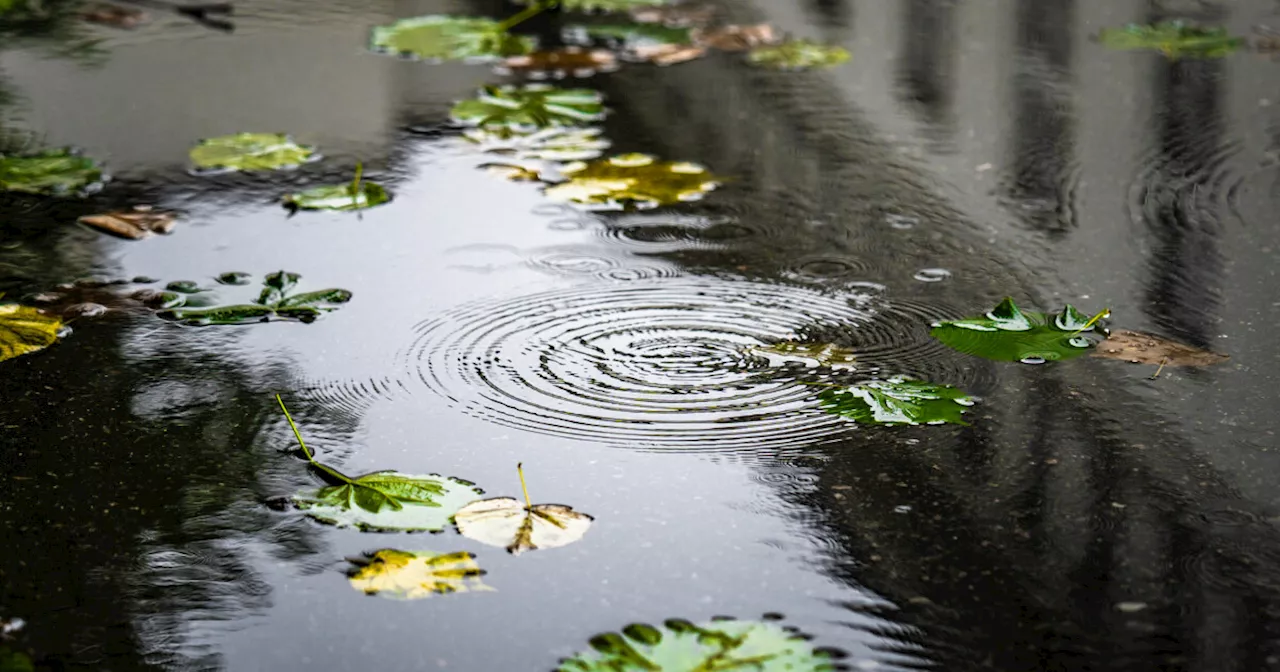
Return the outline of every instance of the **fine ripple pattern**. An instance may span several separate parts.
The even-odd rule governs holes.
[[[816,389],[743,353],[748,348],[795,337],[804,329],[816,325],[855,331],[871,323],[871,314],[853,307],[849,300],[791,286],[690,278],[575,287],[524,297],[475,303],[419,325],[417,340],[404,356],[404,365],[434,392],[456,403],[471,415],[529,431],[632,447],[708,450],[811,445],[844,432],[849,425],[819,409]],[[901,329],[879,330],[874,338],[883,350]]]

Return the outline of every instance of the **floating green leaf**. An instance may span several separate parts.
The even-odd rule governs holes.
[[[818,395],[823,410],[865,424],[888,425],[953,424],[967,425],[962,416],[975,402],[962,391],[953,387],[896,377],[886,380],[869,382],[843,389],[826,389]]]
[[[473,554],[465,552],[442,554],[425,551],[404,551],[392,549],[383,549],[351,561],[356,567],[348,576],[352,587],[367,594],[398,600],[425,599],[434,595],[493,590],[479,580],[486,573],[478,565]]]
[[[1173,61],[1182,58],[1220,58],[1230,54],[1245,46],[1245,38],[1231,36],[1225,28],[1195,26],[1179,20],[1146,25],[1130,24],[1122,28],[1104,29],[1099,35],[1099,42],[1110,48],[1127,50],[1138,49],[1152,49],[1160,52]]]
[[[308,210],[330,210],[343,211],[367,209],[389,202],[391,197],[384,187],[375,183],[364,181],[357,189],[353,189],[352,184],[321,186],[310,188],[298,193],[288,194],[282,198],[283,205],[290,208]]]
[[[824,672],[837,670],[832,654],[815,649],[804,637],[772,623],[748,621],[720,620],[699,624],[680,619],[669,619],[660,628],[645,624],[632,624],[622,628],[621,632],[600,634],[590,640],[591,649],[561,662],[557,672]]]
[[[684,162],[663,162],[645,154],[625,154],[586,163],[574,162],[563,166],[560,171],[568,180],[548,187],[543,191],[547,197],[555,201],[570,202],[610,209],[629,207],[646,208],[697,200],[719,185],[717,179],[700,165]]]
[[[1085,354],[1095,345],[1096,333],[1094,326],[1097,321],[1109,314],[1107,310],[1091,319],[1083,316],[1068,304],[1061,313],[1051,314],[1020,311],[1010,297],[1005,299],[985,317],[935,323],[930,333],[941,342],[961,352],[999,361],[1019,361],[1029,363],[1067,359]]]
[[[754,65],[783,70],[795,70],[834,66],[850,60],[850,53],[842,47],[823,44],[807,40],[794,40],[772,45],[759,46],[750,50],[747,55],[748,62]]]
[[[594,90],[584,89],[561,89],[543,84],[532,84],[521,87],[512,86],[488,87],[480,91],[477,98],[458,102],[451,111],[451,117],[455,122],[463,125],[492,128],[499,127],[530,130],[552,127],[583,126],[603,119],[605,115],[602,95]]]
[[[58,149],[24,155],[10,155],[0,154],[0,191],[7,191],[56,196],[83,195],[98,190],[107,178],[103,170],[93,159],[82,156],[70,149]]]
[[[14,304],[0,304],[0,362],[25,354],[41,350],[56,342],[62,327],[61,319],[43,314],[36,308]]]
[[[856,353],[848,348],[828,343],[805,343],[793,341],[785,341],[767,345],[750,346],[746,350],[747,354],[768,360],[773,367],[795,362],[810,366],[836,368],[854,368],[856,361]]]
[[[290,319],[305,322],[311,322],[321,315],[349,301],[353,296],[348,290],[333,288],[291,295],[292,290],[300,278],[298,274],[280,271],[266,276],[263,290],[253,303],[198,308],[178,307],[160,312],[159,317],[178,321],[194,326],[223,325],[234,325],[268,321],[274,319]],[[236,279],[235,283],[225,284],[240,284],[241,274],[224,274],[220,278]]]
[[[523,161],[538,160],[560,162],[592,159],[600,156],[610,145],[610,141],[602,137],[603,130],[599,128],[548,128],[530,133],[504,128],[474,128],[464,131],[464,137],[476,144],[481,151]]]
[[[624,12],[641,7],[648,7],[666,4],[667,0],[559,0],[562,8],[568,11],[595,12]],[[530,4],[533,0],[518,0],[517,4]]]
[[[190,160],[198,171],[220,172],[231,171],[266,171],[294,167],[320,158],[313,147],[297,145],[288,135],[264,133],[241,133],[202,140],[190,151]]]
[[[489,19],[432,15],[405,19],[388,26],[375,26],[372,31],[371,48],[376,51],[422,59],[442,61],[448,60],[489,61],[515,55],[527,54],[537,48],[535,38],[509,34],[501,23]]]

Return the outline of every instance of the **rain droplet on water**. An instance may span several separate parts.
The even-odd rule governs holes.
[[[918,218],[906,215],[892,214],[885,215],[885,220],[892,228],[899,229],[909,229],[913,227],[919,222]]]
[[[926,268],[920,270],[913,276],[915,280],[923,282],[940,282],[951,276],[951,271],[941,268]]]

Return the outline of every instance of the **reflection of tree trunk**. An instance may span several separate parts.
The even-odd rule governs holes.
[[[850,28],[853,22],[854,8],[853,3],[849,0],[809,0],[808,4],[817,15],[822,19],[825,24],[841,28]]]
[[[1076,0],[1018,0],[1018,55],[1014,78],[1015,106],[1011,184],[1006,189],[1016,204],[1017,213],[1029,227],[1053,234],[1061,234],[1074,226],[1073,210],[1075,159],[1075,128],[1071,97],[1071,60]]]
[[[951,136],[955,54],[955,0],[904,0],[901,26],[904,34],[898,77],[903,100],[920,113],[929,127],[929,137],[940,142]]]

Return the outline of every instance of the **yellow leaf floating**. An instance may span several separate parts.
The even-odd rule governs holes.
[[[472,554],[465,552],[438,554],[426,551],[408,551],[382,549],[362,559],[356,564],[365,563],[349,576],[350,586],[367,594],[400,600],[408,600],[428,598],[434,595],[478,591],[493,591],[479,580],[485,572],[477,564]]]
[[[62,326],[61,319],[45,315],[34,308],[15,304],[0,304],[0,361],[2,361],[40,350],[56,342]]]
[[[629,205],[638,208],[649,208],[682,202],[698,200],[720,184],[715,177],[700,165],[684,162],[662,162],[649,155],[632,153],[589,162],[572,162],[559,169],[567,181],[547,187],[543,193],[552,200],[575,203],[609,209],[620,209]]]

